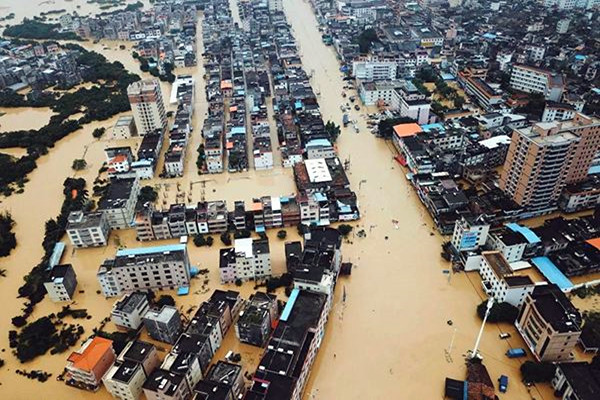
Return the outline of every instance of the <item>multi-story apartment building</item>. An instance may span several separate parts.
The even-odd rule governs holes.
[[[241,239],[236,239],[234,243],[234,248],[220,250],[220,274],[222,283],[228,283],[233,282],[239,279],[243,281],[252,280],[259,280],[267,278],[271,276],[271,263],[269,245],[268,239],[260,239],[245,238]]]
[[[515,325],[525,342],[536,358],[540,361],[561,362],[571,360],[570,353],[576,345],[581,333],[582,318],[579,312],[561,290],[555,284],[537,285],[531,294],[527,296],[516,321]]]
[[[574,107],[569,104],[550,102],[546,102],[542,115],[541,120],[543,122],[564,121],[573,119],[576,115],[576,111]]]
[[[486,110],[490,110],[504,102],[501,90],[494,88],[484,80],[480,78],[466,77],[464,80],[465,90],[468,94],[472,95],[481,106]]]
[[[173,288],[189,285],[190,275],[190,263],[185,245],[181,244],[152,247],[118,250],[115,259],[108,259],[100,266],[97,275],[103,294],[107,297],[112,297],[120,294],[139,290]]]
[[[136,177],[134,178],[113,179],[108,187],[107,191],[100,200],[98,204],[98,211],[104,214],[111,229],[126,229],[131,226],[135,213],[135,208],[140,190],[139,179]]]
[[[269,11],[272,12],[281,12],[283,11],[282,0],[268,0],[267,2]]]
[[[115,303],[111,312],[111,319],[114,324],[119,327],[136,330],[142,325],[144,317],[149,308],[148,294],[141,292],[135,292],[124,295],[119,301]]]
[[[519,204],[534,209],[542,209],[546,206],[553,207],[566,184],[580,182],[586,179],[590,167],[596,155],[600,149],[600,121],[578,113],[571,121],[547,123],[540,123],[528,128],[517,129],[513,135],[500,180],[500,187]]]
[[[136,340],[128,343],[119,356],[117,360],[103,377],[103,382],[107,390],[114,398],[122,400],[138,400],[142,392],[142,387],[146,379],[159,364],[160,362],[156,348],[152,344]]]
[[[72,352],[67,361],[66,370],[65,383],[68,385],[91,391],[95,391],[100,388],[101,380],[104,375],[115,361],[116,356],[112,346],[112,341],[98,336],[87,340],[78,351]]]
[[[462,216],[455,224],[454,230],[451,242],[452,245],[456,251],[466,251],[478,249],[486,243],[488,236],[490,226],[483,217],[477,218],[473,218]]]
[[[525,65],[514,65],[512,71],[510,79],[510,86],[514,89],[524,92],[531,93],[539,93],[543,95],[545,99],[557,102],[561,100],[565,87],[564,77],[560,74]]]
[[[180,314],[175,307],[165,305],[160,309],[152,309],[147,312],[143,318],[143,322],[149,334],[153,339],[168,343],[174,343],[181,332],[182,327]]]
[[[246,398],[266,400],[300,400],[316,355],[323,338],[327,314],[325,304],[326,294],[294,289],[281,315],[279,322],[267,344],[266,349],[253,376],[252,385],[246,394]]]
[[[143,386],[143,391],[147,400],[185,400],[189,398],[191,394],[188,384],[183,375],[179,375],[162,369],[156,369],[147,379]]]
[[[569,131],[579,138],[579,142],[576,150],[571,168],[567,177],[567,183],[576,183],[585,180],[588,175],[589,170],[600,149],[600,120],[596,118],[590,117],[578,112],[572,120],[563,122],[560,126],[561,131]]]
[[[429,121],[429,116],[431,103],[425,94],[421,93],[413,83],[409,81],[406,81],[395,89],[393,93],[391,108],[400,110],[400,116],[407,117],[416,120],[418,124],[427,124]]]
[[[85,213],[82,211],[73,211],[68,215],[66,231],[72,245],[79,248],[84,247],[88,247],[105,246],[109,237],[110,229],[107,218],[103,212],[95,212]]]
[[[128,86],[127,91],[130,103],[138,133],[142,136],[153,133],[158,130],[164,131],[167,125],[167,118],[163,99],[159,81],[155,79],[147,79],[132,83]]]
[[[533,212],[548,212],[554,209],[571,171],[580,138],[569,131],[560,131],[557,123],[539,123],[531,127],[516,129],[513,134],[504,166],[500,179],[500,188],[518,204]]]
[[[263,347],[267,340],[277,318],[277,300],[275,296],[260,292],[255,292],[250,298],[241,312],[235,326],[236,335],[241,342],[256,346]]]
[[[587,362],[573,362],[569,363],[564,363],[556,364],[556,370],[555,375],[551,382],[552,386],[555,390],[555,397],[564,400],[593,400],[597,399],[600,392],[600,370],[593,365]]]
[[[51,300],[55,302],[71,301],[77,285],[76,275],[71,264],[66,264],[64,265],[55,265],[51,270],[44,282],[44,286]]]
[[[368,81],[393,80],[397,78],[398,61],[395,59],[389,59],[373,57],[362,57],[364,58],[359,58],[352,61],[352,76],[356,79]]]
[[[516,275],[500,251],[484,251],[481,258],[479,272],[482,279],[482,285],[485,292],[499,303],[506,302],[518,308],[524,301],[526,296],[532,292],[534,288],[534,282],[526,275]]]
[[[135,123],[133,116],[124,116],[120,117],[113,127],[112,132],[112,139],[127,139],[137,134]]]
[[[240,365],[229,363],[221,360],[214,364],[207,375],[207,380],[213,382],[217,382],[231,388],[234,398],[241,398],[245,389],[244,384],[244,380],[242,368]]]

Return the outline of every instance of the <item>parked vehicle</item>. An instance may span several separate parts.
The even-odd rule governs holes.
[[[516,349],[511,349],[506,352],[507,357],[512,358],[517,358],[526,356],[526,353],[524,349],[522,348],[514,348]]]
[[[500,392],[504,393],[507,391],[508,381],[508,377],[504,375],[501,375],[498,380],[499,382],[499,388]]]
[[[360,109],[360,107],[357,103],[354,107],[356,111],[359,111]]]
[[[344,114],[343,117],[343,126],[345,127],[347,126],[349,122],[349,118],[348,114]]]
[[[356,99],[356,97],[354,96],[350,96],[352,97],[349,97],[350,102],[354,102]]]

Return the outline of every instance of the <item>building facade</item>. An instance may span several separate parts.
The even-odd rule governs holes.
[[[128,96],[138,133],[142,136],[156,132],[157,130],[164,131],[167,126],[167,118],[162,94],[159,81],[155,79],[147,79],[131,83],[127,89]]]
[[[132,292],[138,290],[175,288],[189,285],[190,275],[190,263],[185,244],[179,244],[133,249],[118,250],[115,259],[108,259],[100,266],[97,275],[104,296],[109,297],[117,296],[122,293]]]
[[[581,333],[581,327],[582,319],[580,314],[563,292],[555,284],[537,285],[531,294],[527,296],[522,306],[517,319],[515,325],[528,347],[538,361],[560,362],[569,361],[571,357],[570,353],[576,345]]]

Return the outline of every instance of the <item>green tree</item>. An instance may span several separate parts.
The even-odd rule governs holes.
[[[232,243],[231,235],[227,232],[223,232],[220,236],[220,239],[223,244],[227,246],[230,246]]]
[[[173,297],[169,295],[161,295],[157,301],[156,300],[156,305],[160,308],[166,305],[171,306],[175,306],[175,301]]]
[[[72,164],[72,169],[79,171],[85,169],[87,166],[87,162],[83,159],[75,159]]]
[[[199,234],[195,236],[194,237],[193,242],[196,247],[201,247],[207,245],[207,241],[203,234]]]
[[[353,229],[354,228],[350,225],[346,224],[342,224],[338,226],[338,231],[345,237],[347,237]]]
[[[0,257],[6,256],[10,254],[11,250],[15,248],[17,244],[16,237],[12,230],[15,224],[10,213],[9,212],[0,213]]]
[[[284,239],[287,237],[287,232],[284,230],[279,230],[277,234],[277,236],[278,238],[283,240]]]
[[[332,142],[335,143],[341,132],[340,126],[331,121],[328,121],[325,125],[325,131],[329,136],[330,137]]]
[[[361,32],[359,36],[357,37],[356,42],[359,46],[359,51],[364,54],[368,53],[373,43],[379,39],[375,30],[370,28]]]
[[[554,378],[556,370],[556,366],[554,364],[546,362],[541,362],[525,361],[520,367],[521,374],[525,382],[537,383],[540,382],[550,382]]]
[[[92,136],[95,138],[101,138],[104,134],[106,130],[106,128],[102,127],[98,128],[97,128],[92,132]]]
[[[143,203],[147,203],[148,202],[153,203],[157,200],[158,196],[158,195],[157,191],[151,186],[147,185],[140,189],[140,192],[137,200]]]
[[[518,315],[519,310],[514,306],[508,303],[504,302],[499,303],[495,302],[492,307],[487,321],[492,323],[497,322],[503,322],[514,323]],[[480,318],[483,319],[487,308],[487,299],[477,306],[477,313]]]

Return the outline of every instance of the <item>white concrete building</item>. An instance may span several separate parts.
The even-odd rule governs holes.
[[[123,116],[119,118],[113,127],[112,132],[112,140],[127,139],[137,134],[135,122],[133,116]]]
[[[132,178],[115,179],[111,181],[107,191],[103,196],[98,203],[98,212],[102,212],[106,217],[109,226],[113,229],[126,229],[130,227],[135,214],[135,208],[140,190],[139,179],[136,177]]]
[[[282,12],[283,10],[282,0],[267,0],[269,12]]]
[[[367,58],[360,58],[352,61],[352,76],[356,79],[368,81],[395,80],[397,75],[398,61],[394,59],[380,59],[376,57],[371,57]]]
[[[542,122],[564,121],[573,119],[577,113],[574,107],[568,104],[551,102],[546,102],[543,113],[541,119]]]
[[[391,103],[392,109],[397,109],[399,103],[400,116],[407,117],[416,120],[418,124],[427,124],[429,121],[429,116],[431,103],[425,94],[420,93],[414,84],[410,80],[402,83],[399,87],[395,89],[395,96],[393,96],[392,105]]]
[[[480,218],[481,219],[466,219],[465,217],[461,217],[455,224],[454,230],[451,242],[454,248],[458,251],[464,251],[475,250],[484,245],[488,237],[490,225]]]
[[[190,263],[185,244],[177,244],[152,247],[118,250],[115,259],[107,259],[99,268],[97,276],[104,297],[113,297],[123,293],[132,292],[138,290],[175,288],[189,285],[190,275]]]
[[[514,65],[512,71],[510,79],[510,86],[514,89],[524,92],[531,93],[539,93],[543,95],[545,99],[557,102],[561,100],[565,86],[564,77],[560,74],[524,65]]]
[[[167,120],[165,108],[159,81],[156,79],[147,79],[132,83],[128,86],[127,91],[135,122],[139,135],[143,136],[150,133],[153,133],[158,130],[163,131],[167,126]]]
[[[332,144],[328,139],[313,139],[308,141],[305,146],[307,159],[320,159],[336,157],[335,149]]]
[[[234,243],[234,249],[221,249],[220,273],[222,283],[228,283],[233,282],[240,278],[242,281],[253,280],[259,280],[267,278],[272,275],[270,252],[268,240],[247,238],[236,239]]]
[[[66,231],[70,241],[73,246],[78,248],[89,247],[106,246],[110,231],[110,227],[107,219],[104,213],[98,212],[85,213],[82,211],[72,211],[68,217]]]
[[[520,234],[509,229],[502,230],[504,231],[492,233],[489,237],[488,243],[489,247],[502,253],[507,262],[512,263],[520,261],[528,244],[527,240]]]
[[[50,273],[44,282],[44,286],[51,300],[55,302],[71,301],[77,285],[76,275],[73,268],[69,263],[64,265],[55,265],[50,272]]]
[[[126,400],[138,400],[142,392],[142,387],[147,377],[143,369],[142,365],[134,362],[126,362],[122,363],[114,363],[102,379],[102,380],[107,390],[115,399]]]
[[[149,309],[149,303],[147,293],[135,292],[133,293],[127,294],[117,302],[115,303],[111,312],[111,320],[116,326],[128,329],[137,330],[143,323],[143,317]]]
[[[527,295],[533,291],[535,285],[528,275],[514,275],[510,266],[502,254],[497,251],[489,252],[487,251],[482,253],[479,270],[480,275],[482,279],[482,285],[485,292],[499,303],[506,302],[516,307],[520,307]]]

